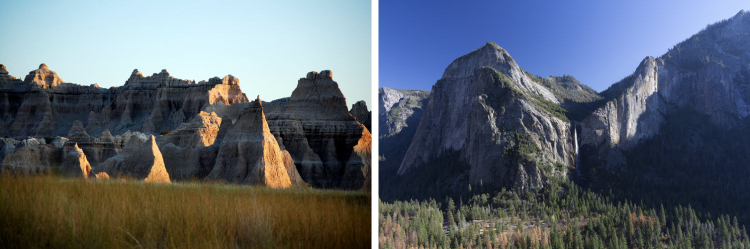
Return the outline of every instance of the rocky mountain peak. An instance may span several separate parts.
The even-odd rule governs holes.
[[[306,77],[308,80],[323,79],[332,79],[332,71],[328,70],[324,70],[319,73],[315,71],[309,72]]]
[[[381,106],[383,107],[381,111],[381,113],[385,112],[390,111],[391,107],[399,101],[404,95],[404,94],[394,89],[386,87],[382,87],[380,93],[380,101],[382,102]]]
[[[226,76],[222,79],[222,84],[231,85],[239,85],[240,82],[239,79],[234,76],[230,74]]]
[[[10,83],[17,80],[17,78],[10,75],[6,67],[2,64],[0,64],[0,88],[6,87],[7,86],[6,84]]]
[[[350,114],[355,117],[357,121],[365,126],[368,130],[368,131],[371,130],[371,112],[369,111],[365,101],[361,100],[352,105],[351,111],[350,109]]]
[[[746,13],[747,15],[747,11],[743,10],[741,10],[732,18],[743,17]]]
[[[282,116],[299,120],[306,119],[349,120],[353,121],[355,119],[350,114],[346,104],[346,100],[338,85],[338,83],[332,79],[332,73],[328,70],[324,70],[319,73],[314,71],[307,74],[305,78],[300,78],[296,87],[283,110],[278,110],[273,112],[281,111],[285,112]],[[268,113],[271,119],[276,119],[277,115]]]
[[[547,88],[533,81],[519,65],[515,61],[505,49],[492,42],[487,42],[485,45],[470,53],[460,57],[455,60],[446,68],[440,81],[451,81],[451,88],[470,88],[469,85],[475,84],[478,71],[485,68],[491,68],[498,74],[504,75],[509,87],[516,89],[525,94],[532,96],[539,96],[555,104],[559,104],[560,100]]]
[[[143,75],[141,71],[137,69],[134,69],[133,72],[132,72],[130,77],[132,78],[133,77],[139,77],[137,76],[143,77]]]
[[[511,70],[520,68],[508,53],[507,51],[496,44],[490,41],[480,48],[453,61],[445,70],[442,79],[451,78],[460,78],[469,77],[473,75],[474,70],[484,67],[490,67],[507,74]]]
[[[29,73],[25,78],[24,82],[28,84],[34,84],[42,88],[48,88],[57,86],[65,82],[54,72],[50,70],[46,64],[42,63],[37,70],[31,71]]]
[[[292,186],[291,181],[285,167],[281,150],[277,141],[271,133],[263,111],[262,102],[259,96],[255,100],[249,103],[223,138],[220,146],[215,164],[208,177],[212,179],[223,179],[231,182],[255,184],[278,188],[287,188]]]

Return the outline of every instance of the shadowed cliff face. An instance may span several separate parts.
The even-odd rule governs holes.
[[[260,97],[245,108],[236,121],[227,132],[222,141],[216,159],[216,163],[207,178],[217,180],[226,180],[230,182],[267,186],[275,188],[288,188],[293,186],[284,164],[284,155],[281,151],[277,142],[271,133],[264,114]]]
[[[350,111],[349,111],[352,116],[355,117],[358,122],[362,124],[366,127],[368,131],[371,131],[371,111],[368,110],[367,106],[365,101],[361,100],[352,105],[352,107]]]
[[[297,88],[293,92],[289,99],[273,104],[273,109],[268,111],[267,116],[269,127],[281,146],[290,153],[301,176],[308,184],[317,187],[331,188],[368,189],[370,156],[363,157],[355,148],[359,144],[370,144],[370,139],[369,131],[352,116],[347,109],[346,100],[333,78],[331,72],[326,70],[319,73],[310,71],[305,78],[299,79]],[[361,172],[356,174],[352,172]]]
[[[39,136],[64,136],[71,128],[73,121],[80,120],[88,132],[98,134],[108,129],[115,134],[121,134],[128,130],[156,133],[177,128],[181,123],[198,114],[203,107],[220,101],[226,105],[248,101],[239,88],[239,80],[230,75],[223,79],[215,78],[197,83],[193,81],[182,80],[171,77],[166,70],[145,78],[138,70],[134,70],[124,86],[105,89],[96,85],[86,86],[66,83],[43,63],[39,69],[29,73],[23,82],[11,77],[5,69],[0,70],[0,114],[3,118],[1,135],[16,137]]]
[[[10,137],[45,136],[55,141],[46,145],[46,139],[32,138],[20,141],[12,138],[3,138],[0,150],[0,171],[38,173],[58,169],[70,171],[70,175],[88,175],[87,168],[91,168],[91,175],[118,177],[128,175],[146,181],[164,182],[205,179],[283,188],[292,187],[320,187],[369,190],[371,142],[370,131],[347,110],[346,101],[330,71],[312,72],[300,80],[291,97],[268,102],[269,122],[262,101],[249,102],[239,88],[239,80],[230,75],[222,79],[215,78],[197,83],[171,77],[166,70],[148,77],[135,70],[123,86],[103,89],[95,85],[83,86],[63,82],[43,64],[23,81],[9,75],[5,66],[0,67],[0,107],[4,119],[2,134]],[[367,124],[370,115],[364,102],[358,102],[351,111]]]
[[[622,152],[629,150],[660,133],[660,129],[666,123],[665,116],[680,110],[688,109],[707,117],[709,122],[725,129],[731,129],[741,124],[750,112],[750,51],[750,14],[742,11],[734,17],[712,25],[681,43],[659,58],[646,57],[632,75],[615,84],[601,94],[610,100],[594,112],[582,122],[581,144],[586,152],[584,156],[590,165],[603,165],[610,170],[621,170],[629,162]]]
[[[430,92],[419,90],[404,90],[384,87],[379,89],[379,114],[380,119],[379,168],[381,179],[389,179],[394,178],[399,167],[410,145],[418,126],[422,116],[423,108],[427,103]]]
[[[97,167],[95,173],[104,172],[111,176],[128,175],[147,182],[152,182],[171,183],[168,173],[165,167],[164,160],[153,135],[147,137],[141,134],[131,137],[126,143],[125,147],[121,153],[113,157],[106,160]]]

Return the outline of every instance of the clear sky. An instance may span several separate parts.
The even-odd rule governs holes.
[[[231,74],[239,78],[243,92],[253,99],[258,95],[267,101],[291,95],[299,78],[305,77],[308,71],[331,70],[347,100],[349,106],[359,100],[371,101],[371,5],[369,1],[339,1],[335,0],[301,1],[37,1],[3,1],[0,5],[0,63],[6,66],[11,75],[22,78],[30,71],[37,69],[40,63],[45,63],[66,82],[88,85],[96,83],[103,87],[123,85],[134,69],[139,69],[147,76],[166,68],[173,77],[199,81]]]
[[[453,60],[478,48],[488,41],[493,41],[507,50],[523,69],[540,76],[559,75],[571,75],[599,92],[632,73],[646,56],[661,56],[678,43],[688,38],[710,24],[733,16],[743,9],[750,10],[750,1],[744,0],[728,1],[600,1],[421,1],[380,0],[379,61],[380,86],[396,88],[430,90],[432,85],[441,77],[444,70]]]

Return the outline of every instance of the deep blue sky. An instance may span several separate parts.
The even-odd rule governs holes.
[[[750,1],[564,1],[420,1],[380,0],[379,63],[380,86],[396,88],[430,90],[432,85],[441,77],[444,70],[453,60],[480,47],[488,41],[493,41],[507,50],[522,68],[534,74],[543,76],[568,74],[599,92],[633,72],[645,56],[660,56],[676,44],[688,38],[710,24],[734,16],[742,9],[750,10]]]
[[[371,3],[367,1],[342,1],[338,0],[228,1],[149,1],[143,0],[123,1],[1,1],[0,6],[0,64],[6,65],[11,75],[22,78],[30,71],[37,69],[40,63],[45,63],[66,82],[88,85],[96,83],[103,87],[123,85],[136,67],[147,76],[167,68],[173,77],[199,81],[232,74],[240,79],[241,88],[252,100],[259,94],[264,101],[292,95],[299,79],[306,76],[307,72],[330,69],[350,105],[359,100],[371,101]]]

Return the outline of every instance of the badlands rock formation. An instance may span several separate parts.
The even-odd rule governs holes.
[[[5,67],[0,68],[0,114],[4,121],[0,125],[0,136],[20,138],[31,136],[39,137],[62,136],[67,134],[75,120],[80,120],[88,133],[99,134],[107,130],[114,134],[121,134],[128,130],[155,133],[176,128],[188,118],[197,115],[203,107],[219,102],[229,105],[233,103],[247,102],[246,96],[240,91],[238,79],[230,75],[221,79],[217,77],[199,82],[178,79],[171,76],[166,70],[146,77],[138,70],[134,70],[124,86],[105,89],[95,85],[87,86],[66,83],[43,63],[38,69],[30,72],[22,82],[7,74]]]
[[[304,182],[296,168],[295,164],[291,156],[288,151],[284,150],[282,151],[281,151],[283,155],[283,160],[284,166],[289,176],[292,186],[296,188],[302,188],[309,187],[309,185],[308,184]]]
[[[276,104],[275,108],[267,112],[268,125],[282,149],[289,151],[302,178],[307,183],[315,187],[361,189],[369,189],[368,183],[369,173],[369,156],[370,150],[356,150],[355,146],[362,144],[370,144],[371,138],[367,129],[352,116],[347,109],[345,98],[333,78],[331,72],[326,70],[319,73],[310,71],[305,78],[299,79],[297,88],[293,92],[289,99]]]
[[[65,175],[72,177],[79,177],[87,179],[91,170],[91,166],[88,161],[83,151],[75,144],[73,148],[65,157],[62,166]]]
[[[164,144],[171,143],[177,146],[182,147],[201,148],[211,146],[217,138],[222,120],[216,113],[211,113],[201,112],[188,122],[182,124],[166,136],[162,136],[163,140],[159,141],[160,144]]]
[[[149,182],[171,183],[169,176],[165,167],[162,155],[156,143],[154,136],[152,135],[147,138],[142,134],[133,136],[126,142],[126,146],[121,153],[105,161],[96,167],[97,172],[105,172],[109,175],[115,176],[126,175]]]
[[[124,147],[123,136],[113,137],[109,131],[110,130],[106,130],[98,137],[93,137],[88,134],[80,121],[75,120],[66,138],[71,141],[65,143],[65,145],[69,151],[75,145],[79,146],[88,156],[89,162],[93,165],[97,165],[107,159],[119,154]]]
[[[43,173],[48,172],[53,168],[59,168],[63,158],[62,148],[59,143],[47,144],[46,139],[30,138],[19,141],[11,138],[2,138],[2,147],[0,151],[0,171],[4,172],[19,173],[23,174],[28,173]]]
[[[371,113],[368,109],[365,101],[359,101],[352,105],[352,107],[350,111],[349,111],[352,116],[356,118],[357,121],[365,126],[368,130],[369,131],[371,131]]]
[[[328,71],[313,72],[301,80],[292,97],[266,102],[249,102],[239,88],[239,80],[231,75],[197,83],[171,77],[166,70],[147,77],[136,69],[123,86],[104,89],[96,85],[86,86],[66,83],[43,64],[23,80],[10,76],[4,66],[0,67],[0,114],[4,118],[0,128],[0,136],[5,136],[0,151],[0,165],[3,171],[44,172],[54,168],[69,169],[77,168],[81,175],[95,175],[97,179],[127,175],[147,181],[164,182],[207,179],[279,187],[318,187],[369,190],[370,148],[370,132],[347,111],[346,100]],[[366,124],[370,113],[362,101],[351,109]],[[84,159],[89,163],[92,172],[85,172]],[[23,140],[15,139],[28,136],[38,137]]]
[[[284,155],[274,137],[271,133],[265,118],[260,97],[245,108],[236,121],[227,132],[221,143],[214,167],[208,177],[212,179],[222,179],[230,182],[269,186],[275,188],[290,188],[292,184],[284,164]]]

